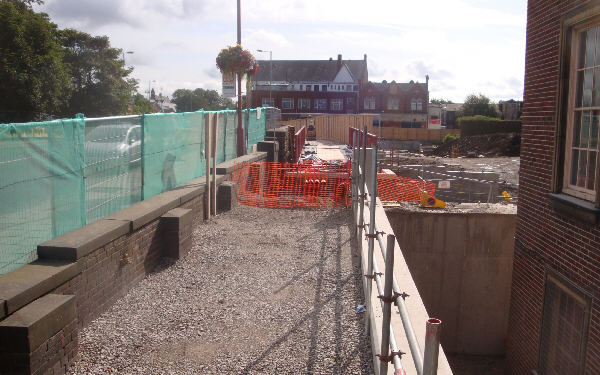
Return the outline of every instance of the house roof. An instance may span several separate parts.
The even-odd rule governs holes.
[[[303,82],[329,82],[334,80],[339,70],[337,66],[338,61],[334,59],[330,60],[272,60],[273,68],[271,79],[270,60],[257,60],[260,69],[253,81],[264,81]],[[365,75],[368,66],[364,60],[343,60],[342,63],[346,65],[355,79],[359,79]]]
[[[385,82],[368,82],[374,85],[379,91],[384,91],[388,89],[391,85],[396,84],[400,90],[405,91],[407,91],[412,88],[416,86],[420,86],[424,91],[428,91],[427,83],[411,82],[413,81],[406,83],[389,82],[383,81]]]

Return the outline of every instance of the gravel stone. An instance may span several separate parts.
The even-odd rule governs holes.
[[[359,254],[351,234],[351,211],[347,209],[331,210],[286,210],[238,206],[233,210],[196,226],[193,235],[193,247],[186,257],[176,262],[164,260],[157,269],[101,316],[80,332],[80,344],[78,357],[69,374],[319,374],[373,374],[369,338],[364,332],[366,313],[356,314],[356,306],[364,302],[362,290]]]

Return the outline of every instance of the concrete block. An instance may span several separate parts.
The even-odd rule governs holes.
[[[279,144],[277,141],[262,141],[257,144],[257,150],[261,152],[267,152],[267,160],[265,161],[272,162],[278,162]]]
[[[257,152],[255,153],[249,154],[227,161],[223,163],[217,164],[216,169],[217,174],[220,175],[231,174],[236,164],[247,162],[253,162],[262,161],[267,159],[267,152]]]
[[[77,229],[76,229],[56,238],[38,245],[37,251],[40,259],[53,259],[75,261],[80,258],[114,240],[130,232],[131,223],[128,221],[114,219],[110,220],[106,219],[101,219]]]
[[[237,204],[238,186],[236,182],[229,181],[219,185],[217,192],[217,212],[224,212],[229,211],[234,208]]]
[[[191,230],[193,218],[192,209],[176,208],[171,210],[160,218],[160,225],[163,231],[164,251],[163,255],[172,258],[179,259],[187,254],[191,247],[191,241],[187,241],[191,238]]]
[[[24,307],[0,322],[0,350],[9,353],[30,353],[55,334],[76,319],[76,308],[75,297],[71,295],[63,295],[50,294],[38,299]]]
[[[162,215],[168,211],[180,205],[181,201],[181,196],[186,194],[188,192],[173,190],[155,196],[143,201],[137,203],[105,218],[105,220],[117,220],[129,222],[129,230],[133,231],[160,217]]]
[[[41,259],[4,275],[0,276],[0,318],[10,314],[75,277],[79,272],[79,268],[77,263],[60,260],[53,260]]]

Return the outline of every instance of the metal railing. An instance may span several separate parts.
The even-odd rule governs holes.
[[[432,375],[437,373],[441,321],[437,319],[429,319],[426,324],[426,334],[424,355],[419,344],[407,310],[405,300],[408,295],[401,290],[394,275],[394,251],[396,240],[394,235],[388,234],[385,238],[376,221],[377,191],[377,144],[372,144],[369,170],[366,168],[367,156],[367,145],[370,139],[365,126],[364,131],[357,131],[352,134],[352,208],[355,221],[357,225],[357,237],[360,250],[363,255],[362,240],[365,231],[368,247],[365,295],[366,299],[365,308],[371,308],[372,284],[375,282],[383,313],[383,320],[381,328],[381,342],[379,353],[374,354],[379,358],[379,374],[388,374],[388,363],[392,363],[396,374],[405,374],[400,357],[404,354],[398,347],[391,323],[392,304],[396,305],[401,319],[413,361],[418,375]],[[377,240],[385,266],[384,274],[380,273],[374,257],[375,240]],[[365,206],[369,209],[369,222],[365,224]],[[367,333],[370,329],[371,321],[367,318]],[[373,341],[378,332],[371,332]]]

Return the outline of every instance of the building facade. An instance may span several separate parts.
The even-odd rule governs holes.
[[[344,114],[360,112],[359,103],[360,93],[364,84],[368,82],[367,56],[362,60],[343,60],[339,54],[337,60],[262,60],[258,61],[260,69],[257,75],[253,78],[251,89],[251,100],[252,106],[272,106],[281,109],[283,118],[291,118],[310,113]]]
[[[384,82],[370,82],[364,86],[360,96],[361,112],[366,113],[376,113],[381,115],[381,122],[382,126],[400,127],[409,128],[427,128],[429,94],[428,87],[429,76],[426,76],[426,82],[422,83],[411,81],[408,83]]]
[[[520,186],[507,350],[508,374],[600,374],[600,180],[598,138],[600,114],[600,78],[600,48],[600,2],[596,0],[583,1],[579,0],[549,1],[528,0],[527,38],[521,155]]]

